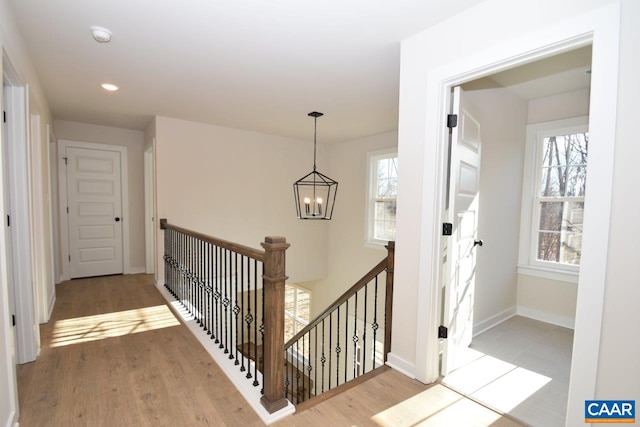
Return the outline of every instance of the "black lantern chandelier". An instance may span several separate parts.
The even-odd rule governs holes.
[[[338,184],[337,182],[316,170],[316,150],[317,118],[323,116],[323,113],[317,112],[311,112],[308,115],[314,118],[314,156],[313,171],[303,177],[294,183],[294,195],[296,206],[298,219],[313,220],[330,220],[332,216]]]

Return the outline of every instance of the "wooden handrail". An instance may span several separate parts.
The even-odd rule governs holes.
[[[170,224],[166,219],[160,219],[160,226],[161,230],[172,230],[182,234],[253,259],[263,264],[262,285],[263,307],[270,307],[263,314],[264,330],[262,341],[263,374],[262,379],[263,393],[260,402],[269,413],[273,413],[287,406],[288,402],[285,397],[284,376],[285,353],[284,344],[284,305],[285,283],[288,278],[285,273],[286,251],[290,246],[284,237],[274,236],[267,236],[261,245],[264,251],[252,248],[236,243],[217,238]],[[259,356],[256,349],[254,353],[257,369]],[[196,296],[196,300],[202,301],[202,297]],[[236,347],[238,343],[233,344],[232,336],[232,348]],[[254,386],[259,385],[256,378]],[[257,296],[257,286],[254,290]],[[257,342],[257,329],[255,329],[256,337]],[[225,332],[225,346],[227,345]],[[219,348],[224,348],[222,343]],[[227,348],[225,352],[231,349]]]
[[[388,267],[388,266],[394,255],[391,255],[382,260],[348,290],[331,304],[330,306],[321,313],[304,328],[295,335],[295,336],[285,343],[285,349],[290,347],[307,333],[320,323],[339,306],[341,305],[355,294],[378,275]],[[392,254],[395,242],[389,242],[389,253]],[[389,332],[390,333],[390,327],[388,327]],[[393,265],[393,260],[390,264]]]
[[[167,229],[171,229],[181,233],[201,240],[219,247],[224,248],[264,263],[265,255],[264,251],[221,239],[173,225],[168,223],[166,219],[160,219],[160,228],[164,230]]]

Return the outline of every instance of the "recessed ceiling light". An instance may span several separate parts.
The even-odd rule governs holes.
[[[102,86],[101,87],[106,90],[112,92],[119,90],[119,87],[113,84],[108,83],[104,83],[100,85]]]
[[[105,28],[97,26],[93,26],[89,29],[93,37],[97,42],[102,43],[107,43],[111,41],[112,35],[111,31]]]

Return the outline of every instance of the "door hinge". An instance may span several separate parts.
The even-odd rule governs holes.
[[[67,157],[63,157],[65,164],[66,165],[67,165],[68,159]]]
[[[15,326],[16,324],[16,319],[15,314],[12,314],[12,326]]]
[[[69,262],[71,261],[71,257],[69,254],[68,258]]]
[[[449,128],[453,128],[457,127],[458,115],[456,114],[449,114],[447,117],[447,127]]]
[[[448,328],[442,325],[438,327],[438,338],[445,338],[445,340],[448,336]]]
[[[7,215],[7,227],[10,227],[10,215]]]
[[[67,206],[66,208],[66,212],[68,215],[69,211],[69,209]]]
[[[451,236],[452,234],[452,223],[443,223],[443,232],[442,230],[443,236]]]
[[[7,121],[7,116],[6,111],[3,111],[3,122],[6,123]]]

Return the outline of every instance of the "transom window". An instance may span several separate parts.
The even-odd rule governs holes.
[[[527,126],[527,148],[524,177],[519,267],[527,269],[526,275],[537,268],[541,268],[547,271],[570,272],[577,274],[581,260],[584,204],[586,183],[589,136],[586,117],[578,118]],[[567,282],[578,280],[575,276]],[[562,280],[561,277],[549,277]]]
[[[368,243],[385,244],[389,241],[395,240],[396,222],[396,206],[397,190],[398,162],[397,151],[388,151],[369,154],[369,186],[367,239]]]

